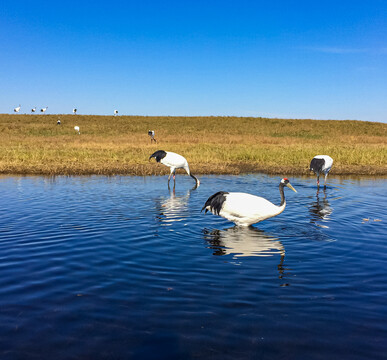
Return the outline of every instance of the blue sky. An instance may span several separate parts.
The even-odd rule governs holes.
[[[31,1],[5,0],[0,3],[0,76],[1,82],[0,113],[10,113],[21,103],[21,113],[29,113],[32,106],[48,107],[48,113],[70,113],[75,106],[81,114],[112,114],[114,109],[118,109],[120,114],[145,115],[205,116],[209,115],[328,119],[351,119],[387,122],[387,0],[352,1],[342,0],[307,1],[302,0],[272,1],[201,1],[151,1],[147,0],[131,1]]]

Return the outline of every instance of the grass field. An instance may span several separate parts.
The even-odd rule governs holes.
[[[0,174],[107,174],[152,175],[167,174],[169,169],[160,164],[148,161],[150,154],[159,149],[176,152],[186,157],[194,174],[234,174],[252,172],[262,172],[285,175],[308,174],[309,161],[317,154],[328,154],[335,160],[331,174],[348,174],[387,175],[387,124],[372,122],[324,120],[308,120],[225,117],[166,117],[67,115],[18,115],[0,114]],[[158,143],[152,145],[147,134],[148,129],[155,130]],[[74,125],[80,126],[80,136],[74,131]],[[61,126],[55,123],[61,118]]]

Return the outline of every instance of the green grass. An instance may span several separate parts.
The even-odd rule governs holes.
[[[165,174],[169,170],[162,165],[148,162],[149,155],[159,149],[177,152],[186,157],[193,173],[237,174],[243,172],[264,172],[276,174],[307,174],[310,161],[316,154],[328,154],[334,159],[333,174],[367,174],[387,175],[387,124],[373,122],[351,121],[276,119],[228,117],[167,117],[56,115],[14,115],[0,114],[0,173],[39,174],[127,174],[138,175]],[[147,132],[149,128],[156,131],[157,144],[151,144]],[[77,135],[74,129],[75,124],[80,126],[81,135]],[[63,124],[55,125],[59,116]]]

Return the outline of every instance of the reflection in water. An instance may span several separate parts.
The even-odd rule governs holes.
[[[323,226],[318,224],[316,223],[321,220],[324,221],[330,220],[330,216],[333,211],[333,209],[327,199],[327,194],[325,189],[324,188],[322,198],[320,198],[320,195],[318,190],[317,189],[316,197],[316,201],[311,204],[309,208],[309,210],[312,216],[311,217],[311,222],[316,224],[316,225]]]
[[[157,199],[156,210],[157,208],[157,218],[167,223],[170,222],[181,221],[185,219],[188,215],[188,201],[193,191],[196,190],[197,186],[194,186],[192,189],[188,190],[186,194],[177,196],[176,197],[175,188],[169,190],[170,197],[166,198]]]
[[[217,229],[209,231],[205,229],[203,231],[205,240],[210,244],[210,248],[214,250],[213,255],[233,255],[234,259],[245,257],[257,256],[264,257],[280,254],[280,261],[278,265],[279,277],[281,279],[283,278],[285,270],[284,265],[285,251],[284,247],[278,238],[268,235],[263,231],[253,227],[240,227],[236,226],[223,230],[219,230]],[[284,284],[280,286],[286,286],[289,284]]]
[[[234,227],[223,230],[213,230],[205,235],[206,240],[211,244],[211,248],[215,250],[213,255],[225,255],[230,254],[234,255],[234,258],[248,256],[271,256],[279,252],[283,256],[286,254],[283,246],[277,238],[267,235],[264,231],[251,227]]]

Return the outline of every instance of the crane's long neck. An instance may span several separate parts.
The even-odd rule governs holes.
[[[281,183],[280,182],[279,189],[281,197],[281,200],[280,207],[284,207],[284,209],[286,205],[286,201],[284,193],[284,185]]]

